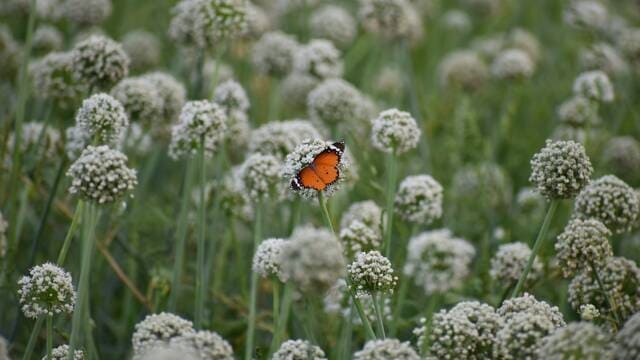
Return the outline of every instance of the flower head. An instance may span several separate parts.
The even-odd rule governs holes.
[[[254,44],[252,52],[252,61],[254,66],[259,73],[280,77],[289,73],[293,67],[294,56],[300,46],[293,36],[284,33],[279,31],[267,32]]]
[[[134,354],[140,355],[152,348],[163,343],[168,344],[172,339],[182,337],[194,333],[193,325],[191,321],[186,320],[174,314],[162,312],[162,313],[149,315],[142,321],[135,325],[135,330],[132,336],[132,342]]]
[[[378,251],[376,250],[367,252],[361,252],[357,254],[355,259],[347,268],[350,279],[357,294],[374,294],[379,293],[392,292],[397,283],[398,277],[394,275],[394,271],[389,260]]]
[[[529,179],[537,188],[539,192],[549,199],[565,199],[574,197],[587,185],[593,171],[590,161],[582,145],[573,141],[555,141],[547,140],[545,146],[537,153],[533,157],[531,161],[532,171],[531,175]]]
[[[233,350],[230,344],[218,334],[216,332],[203,330],[204,331],[190,332],[186,332],[182,335],[170,339],[170,344],[175,347],[178,348],[192,349],[194,355],[197,355],[197,359],[202,360],[234,360]]]
[[[163,99],[157,89],[152,82],[143,77],[137,77],[135,78],[127,78],[121,81],[111,89],[110,94],[122,104],[130,120],[141,122],[147,124],[151,123],[157,118],[162,116],[163,108]]]
[[[253,262],[252,269],[263,277],[268,277],[275,276],[281,278],[281,272],[280,267],[282,250],[286,244],[286,240],[275,238],[271,238],[263,241],[258,247],[253,257]]]
[[[377,149],[389,153],[402,154],[417,147],[418,143],[420,139],[421,131],[413,117],[407,112],[401,111],[397,109],[390,109],[382,112],[372,122],[371,138],[373,146]]]
[[[127,156],[118,151],[112,149],[105,145],[95,147],[89,146],[83,150],[81,155],[71,166],[67,172],[67,176],[71,178],[71,184],[69,191],[73,194],[78,193],[83,199],[100,204],[111,203],[119,200],[134,189],[137,184],[136,171],[127,167]]]
[[[403,0],[361,0],[358,15],[365,30],[389,40],[407,39],[411,41],[416,40],[422,36],[422,21],[411,1]]]
[[[33,84],[33,88],[37,90],[34,95],[46,99],[54,99],[64,105],[78,98],[84,90],[82,86],[78,83],[73,75],[72,68],[72,52],[51,52],[30,65],[30,73]]]
[[[76,295],[74,291],[71,276],[63,269],[50,263],[46,263],[42,265],[35,266],[29,271],[29,275],[24,276],[18,282],[19,288],[20,301],[24,315],[29,318],[37,318],[43,316],[52,316],[58,314],[68,314],[72,313],[74,308]]]
[[[280,347],[273,355],[272,360],[327,360],[326,356],[324,352],[320,347],[316,346],[305,340],[288,340],[280,345]]]
[[[84,100],[76,115],[76,124],[86,132],[88,133],[90,138],[101,144],[113,144],[125,131],[129,124],[129,119],[122,104],[116,99],[108,94],[100,93],[92,96]]]
[[[380,230],[382,221],[382,210],[373,200],[366,200],[351,204],[349,208],[343,214],[340,224],[341,228],[346,228],[352,223],[356,221],[363,223],[364,225],[373,229]]]
[[[259,202],[260,200],[273,195],[276,193],[277,186],[280,182],[281,163],[277,158],[272,155],[264,155],[255,153],[249,156],[242,165],[241,170],[241,178],[248,195],[255,202]]]
[[[365,105],[361,93],[353,86],[342,79],[332,78],[323,81],[308,94],[307,101],[307,106],[310,117],[315,120],[323,122],[328,125],[335,126],[342,124],[355,123],[365,121],[366,114]]]
[[[606,168],[625,181],[632,181],[640,178],[640,144],[633,136],[621,136],[610,139],[605,145],[603,151],[603,161]]]
[[[632,359],[640,357],[640,313],[637,313],[628,319],[620,331],[616,334],[614,351],[615,359],[623,360],[624,359]]]
[[[40,25],[35,31],[32,38],[32,49],[34,53],[43,55],[52,52],[61,50],[63,46],[63,39],[62,35],[58,29],[52,26],[48,25]]]
[[[204,100],[197,101],[188,101],[183,107],[179,117],[178,123],[172,127],[172,136],[169,151],[170,156],[175,159],[196,154],[201,146],[204,147],[205,156],[211,157],[224,137],[227,126],[227,117],[223,109],[215,103]]]
[[[525,51],[518,49],[507,49],[498,54],[491,66],[491,71],[494,76],[499,79],[523,79],[531,77],[535,69],[535,65],[533,61]]]
[[[490,276],[499,283],[504,285],[515,284],[524,270],[531,254],[531,248],[526,244],[519,242],[504,244],[500,246],[491,261]],[[526,279],[528,284],[533,283],[542,276],[543,266],[537,257],[534,261]]]
[[[608,240],[612,233],[599,221],[592,219],[584,220],[574,219],[566,226],[564,230],[558,237],[555,247],[557,253],[557,257],[565,277],[569,277],[577,271],[584,268],[589,269],[593,266],[598,267],[603,266],[610,257],[614,255]]]
[[[300,73],[314,77],[320,80],[329,78],[340,77],[343,72],[343,64],[340,52],[330,41],[322,39],[314,39],[307,44],[299,48],[294,55],[294,71]]]
[[[368,251],[377,249],[381,246],[382,235],[379,228],[373,228],[366,225],[362,222],[358,220],[355,220],[350,222],[348,226],[343,228],[340,232],[339,237],[345,248],[349,257],[364,251]]]
[[[43,157],[48,160],[52,160],[57,156],[59,148],[61,144],[61,136],[59,132],[55,127],[47,126],[42,122],[37,122],[25,122],[22,127],[20,146],[18,151],[26,152],[30,149],[38,147],[41,148]],[[9,136],[7,143],[9,150],[13,151],[16,139],[13,131]]]
[[[186,101],[186,91],[184,85],[168,74],[160,72],[153,72],[143,76],[144,79],[151,83],[158,93],[159,96],[162,100],[162,116],[166,123],[176,120],[179,114]]]
[[[256,153],[269,154],[284,160],[288,154],[295,150],[296,147],[306,139],[319,139],[322,137],[320,133],[311,122],[304,120],[289,120],[278,122],[269,122],[252,131],[249,143],[249,152]]]
[[[87,27],[101,24],[103,22],[112,14],[112,4],[111,0],[65,0],[64,9],[64,14],[69,21],[83,27]]]
[[[321,80],[309,74],[293,71],[284,78],[280,86],[280,96],[285,99],[287,99],[287,106],[293,109],[302,110],[307,104],[307,99],[308,95],[318,84]]]
[[[628,73],[629,67],[626,61],[616,48],[606,43],[602,42],[593,44],[587,48],[583,49],[579,54],[579,58],[582,68],[586,70],[600,70],[611,76],[623,75]]]
[[[395,209],[400,217],[409,222],[423,224],[431,224],[442,216],[443,188],[435,179],[428,175],[418,175],[405,178],[400,184],[395,199]]]
[[[312,36],[316,38],[323,38],[329,40],[341,48],[346,48],[352,43],[356,35],[356,25],[355,21],[348,11],[339,6],[333,5],[327,5],[315,11],[311,16],[309,21]]]
[[[598,309],[592,304],[584,304],[580,306],[579,311],[581,319],[585,321],[592,321],[597,319],[600,317],[600,313]]]
[[[237,82],[233,80],[228,80],[221,83],[215,88],[213,98],[214,101],[221,106],[229,113],[236,111],[247,112],[250,106],[248,97],[243,87]]]
[[[52,349],[51,358],[47,358],[47,356],[43,356],[42,360],[67,360],[69,352],[69,346],[65,344]],[[74,353],[73,360],[84,360],[84,354],[82,350],[75,350]]]
[[[489,70],[487,66],[480,56],[476,52],[468,50],[458,50],[447,55],[442,61],[438,69],[441,84],[445,87],[450,88],[459,88],[466,91],[475,91],[482,87],[485,83],[489,75]]]
[[[609,78],[603,71],[597,70],[589,71],[581,74],[574,80],[573,89],[574,93],[599,102],[608,103],[614,101],[614,90]]]
[[[363,349],[356,352],[353,357],[354,360],[386,360],[390,359],[403,360],[419,360],[420,358],[416,352],[408,342],[401,342],[396,339],[386,339],[382,340],[371,340],[366,343]]]
[[[562,124],[568,125],[574,127],[583,127],[586,125],[594,125],[600,122],[598,115],[593,105],[588,99],[581,96],[574,96],[561,104],[558,108],[558,117]]]
[[[140,71],[153,68],[153,67],[157,66],[161,58],[161,45],[157,37],[152,33],[142,30],[135,30],[126,34],[122,40],[122,44],[123,48],[130,58],[130,68],[134,71]]]
[[[611,335],[601,328],[589,322],[576,322],[571,323],[564,327],[559,328],[541,340],[537,352],[537,358],[542,359],[549,359],[556,360],[577,358],[592,359],[612,359],[612,339]]]
[[[128,75],[130,59],[120,44],[106,37],[95,34],[75,45],[72,52],[72,67],[74,74],[78,81],[87,87],[101,89],[108,88]]]

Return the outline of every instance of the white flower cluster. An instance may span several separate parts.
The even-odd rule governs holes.
[[[588,322],[576,322],[557,329],[552,333],[541,340],[536,355],[538,359],[545,359],[556,360],[579,357],[585,359],[612,359],[612,336],[601,328]]]
[[[354,315],[355,307],[352,307],[353,303],[353,299],[351,298],[347,284],[344,279],[339,279],[326,293],[324,299],[324,311],[330,314],[338,314],[345,319],[351,320],[353,325],[361,326],[362,322],[359,316]],[[368,294],[360,294],[358,298],[362,305],[364,314],[371,323],[375,323],[377,319],[372,296]],[[381,304],[381,310],[383,318],[387,321],[392,321],[393,314],[391,304],[391,297],[384,297]]]
[[[355,220],[350,222],[348,226],[341,229],[339,236],[340,240],[343,244],[347,252],[347,256],[351,258],[356,254],[364,251],[368,251],[377,249],[380,247],[382,240],[382,235],[380,229],[371,227],[358,220]]]
[[[587,125],[597,125],[600,121],[597,112],[590,100],[581,96],[575,96],[563,102],[559,107],[557,111],[559,119],[562,124],[574,127],[583,127]]]
[[[341,228],[345,228],[355,221],[361,222],[368,227],[380,231],[382,222],[382,210],[373,200],[366,200],[353,203],[344,213],[342,216],[340,224]]]
[[[586,186],[576,198],[575,202],[574,213],[575,217],[582,219],[587,219],[592,218],[600,221],[613,232],[617,234],[628,232],[638,225],[637,221],[640,214],[640,195],[631,187],[624,182],[613,175],[607,175],[593,181]]]
[[[356,123],[361,123],[368,120],[365,101],[359,90],[344,80],[336,78],[332,78],[323,81],[308,94],[307,101],[308,112],[311,119],[322,122],[329,126],[336,126],[341,124]]]
[[[33,34],[32,41],[32,51],[36,54],[41,54],[43,55],[52,52],[61,50],[63,46],[63,39],[62,35],[59,30],[55,27],[48,25],[40,25]]]
[[[71,275],[56,265],[50,263],[46,263],[41,265],[35,266],[29,271],[29,275],[24,276],[18,281],[20,301],[24,315],[29,318],[37,318],[43,316],[51,316],[59,314],[71,314],[74,308],[76,295],[73,287]]]
[[[253,153],[260,153],[273,155],[280,159],[284,159],[290,153],[302,142],[307,139],[318,139],[322,138],[320,133],[311,122],[304,120],[289,120],[287,121],[279,121],[269,122],[252,131],[249,143],[249,151]]]
[[[266,278],[274,276],[282,279],[282,276],[280,266],[282,250],[286,244],[286,240],[277,238],[271,238],[263,241],[257,248],[253,257],[252,267],[253,271],[258,273],[261,276]]]
[[[59,147],[61,144],[61,137],[59,132],[55,127],[47,126],[42,122],[25,122],[22,129],[20,147],[17,151],[26,152],[30,149],[40,148],[44,157],[49,160],[54,159],[58,152]],[[7,143],[9,150],[13,151],[15,140],[15,133],[10,133]]]
[[[383,340],[371,340],[367,342],[363,348],[355,353],[353,357],[354,360],[387,360],[391,359],[398,360],[418,360],[421,358],[411,346],[409,342],[401,342],[397,339],[385,339]]]
[[[531,249],[527,244],[520,242],[506,244],[500,245],[495,255],[491,260],[490,274],[493,279],[504,286],[508,286],[517,282],[524,270],[531,254]],[[531,284],[538,280],[543,274],[543,266],[539,258],[535,258],[530,271],[527,276],[526,283]]]
[[[90,134],[81,127],[77,125],[69,127],[65,130],[65,136],[66,140],[64,145],[65,147],[65,152],[67,156],[70,160],[76,160],[80,156],[87,145],[91,142],[91,138]]]
[[[398,154],[404,153],[417,147],[421,134],[421,130],[413,117],[407,112],[401,111],[397,109],[390,109],[382,112],[372,122],[371,138],[373,146],[377,149],[384,152]]]
[[[194,354],[198,360],[234,360],[233,350],[230,344],[218,334],[215,332],[203,330],[204,331],[190,332],[186,331],[182,335],[171,338],[170,343],[173,347],[186,349],[194,353]]]
[[[640,144],[633,136],[622,136],[612,138],[605,144],[602,156],[604,165],[617,176],[626,181],[632,181],[640,178]]]
[[[162,114],[165,121],[170,122],[174,121],[178,116],[186,101],[186,91],[184,85],[178,81],[172,76],[166,73],[160,72],[153,72],[143,76],[146,80],[150,82],[157,91],[159,96],[162,100],[163,108]]]
[[[314,161],[315,157],[324,151],[329,147],[332,146],[332,142],[328,142],[318,139],[306,139],[298,145],[292,152],[287,155],[282,172],[283,178],[290,184],[302,169],[308,166]],[[339,188],[344,179],[344,174],[348,163],[343,155],[337,166],[339,174],[338,179],[333,184],[329,184],[323,191],[324,195],[328,197],[334,194]],[[304,198],[310,199],[315,198],[319,192],[313,189],[302,188],[295,192]]]
[[[313,12],[309,21],[310,28],[312,36],[316,38],[323,38],[329,40],[337,46],[344,49],[348,47],[353,41],[357,32],[355,20],[344,8],[334,5],[326,5]]]
[[[605,29],[609,21],[609,15],[608,11],[604,5],[598,1],[594,0],[573,0],[568,2],[567,6],[564,11],[563,18],[566,23],[577,28],[583,28],[595,30],[601,30]]]
[[[299,73],[312,76],[319,80],[338,77],[342,76],[343,70],[343,64],[340,51],[328,40],[320,39],[315,39],[298,48],[294,56],[293,71]]]
[[[447,11],[442,15],[443,23],[449,31],[464,33],[469,31],[472,26],[472,22],[470,16],[464,11],[457,9],[452,9]]]
[[[599,318],[600,317],[600,313],[598,309],[592,304],[584,304],[580,306],[579,311],[581,319],[585,321],[593,321]]]
[[[169,28],[169,36],[183,46],[194,46],[200,48],[213,48],[225,40],[241,35],[246,26],[246,3],[242,0],[181,0],[172,10],[173,16]]]
[[[241,166],[238,165],[230,169],[219,184],[218,193],[220,197],[220,206],[227,214],[242,220],[248,221],[252,219],[254,214],[254,209],[251,200],[245,190],[243,182],[241,178]]]
[[[393,292],[399,278],[394,275],[394,271],[392,267],[391,262],[378,251],[375,250],[367,252],[361,252],[357,254],[354,261],[346,267],[355,292],[359,296],[366,294],[373,295],[379,293]]]
[[[143,77],[133,77],[124,79],[111,89],[110,95],[121,103],[128,116],[130,121],[141,122],[147,124],[151,123],[163,115],[163,100],[155,84]]]
[[[413,1],[403,0],[361,0],[358,16],[365,30],[389,40],[393,40],[406,39],[413,42],[422,36],[422,22],[419,13],[413,5]]]
[[[287,74],[293,69],[294,56],[298,49],[299,45],[293,36],[284,33],[279,31],[272,31],[264,34],[254,45],[252,51],[252,62],[257,71],[262,74],[266,74],[279,77]]]
[[[439,219],[442,215],[443,189],[439,183],[429,175],[417,175],[405,178],[400,184],[395,196],[395,209],[398,215],[403,219],[408,222],[428,225]]]
[[[51,52],[42,58],[34,62],[30,66],[30,74],[33,84],[33,88],[37,90],[34,95],[45,99],[53,99],[65,105],[78,98],[84,90],[82,86],[77,82],[73,74],[72,60],[73,56],[71,52]]]
[[[105,145],[95,147],[87,146],[80,156],[71,166],[67,172],[67,176],[71,178],[71,185],[69,189],[71,194],[78,194],[87,201],[91,201],[99,204],[112,203],[119,200],[127,193],[133,190],[137,184],[136,171],[127,167],[127,156],[118,151],[111,149]]]
[[[598,268],[604,265],[609,258],[614,255],[609,240],[611,233],[600,221],[593,219],[582,220],[573,218],[558,237],[555,246],[558,261],[564,276],[567,277],[571,276],[581,269],[585,269],[589,270],[592,266]]]
[[[227,117],[223,109],[215,103],[204,100],[197,101],[188,101],[183,107],[177,124],[173,125],[172,130],[171,142],[169,148],[169,155],[176,160],[182,157],[195,155],[202,146],[206,157],[211,157],[224,137],[227,129]]]
[[[215,88],[213,96],[213,101],[223,107],[228,114],[234,111],[247,112],[250,105],[248,97],[243,87],[235,80],[228,80],[221,83]]]
[[[45,355],[41,360],[68,360],[69,350],[69,346],[65,344],[52,349],[51,358],[49,358]],[[84,354],[82,350],[75,350],[74,353],[73,360],[84,360]]]
[[[269,31],[273,27],[272,20],[270,17],[271,14],[267,14],[266,10],[259,6],[247,1],[246,4],[246,24],[245,28],[242,32],[242,39],[256,40],[265,33]]]
[[[288,106],[289,106],[293,109],[303,110],[307,103],[307,95],[316,87],[320,80],[312,75],[293,71],[286,76],[282,81],[280,87],[280,94],[281,98],[287,99]]]
[[[132,71],[140,71],[150,69],[155,67],[159,64],[161,57],[161,44],[157,37],[152,33],[142,30],[135,30],[126,34],[122,40],[122,44],[123,48],[130,58],[130,67]]]
[[[529,179],[537,188],[540,193],[549,199],[566,199],[574,197],[586,186],[590,179],[593,169],[590,161],[582,145],[573,141],[555,141],[547,140],[545,146],[537,153],[533,157],[531,161],[532,172]]]
[[[450,88],[458,88],[467,91],[475,91],[482,87],[486,82],[489,76],[489,68],[479,55],[475,51],[467,50],[457,50],[444,57],[439,66],[438,71],[441,84],[445,87]]]
[[[295,229],[289,240],[283,248],[281,256],[281,272],[284,280],[292,282],[300,291],[310,293],[322,293],[332,286],[336,281],[344,275],[346,266],[341,245],[331,232],[325,229],[319,229],[309,226],[303,226]]]
[[[619,360],[628,359],[636,359],[640,357],[640,313],[637,313],[628,319],[620,331],[615,335],[615,347],[614,351],[615,359]]]
[[[76,115],[76,124],[84,131],[88,133],[90,138],[100,144],[112,144],[116,142],[125,131],[129,124],[129,119],[122,104],[117,100],[108,94],[100,93],[92,96],[84,100]]]
[[[586,70],[600,70],[611,76],[615,76],[627,74],[629,70],[629,65],[617,49],[606,43],[600,42],[591,45],[580,52],[579,56],[579,60],[582,68]]]
[[[241,166],[241,177],[245,190],[252,201],[256,203],[270,196],[276,195],[277,186],[282,182],[280,177],[282,165],[280,161],[273,155],[264,155],[256,153],[250,155]]]
[[[413,277],[415,284],[423,288],[427,295],[445,292],[460,286],[470,271],[469,267],[475,254],[475,250],[472,245],[465,240],[454,237],[448,229],[437,230],[424,232],[410,239],[407,250],[407,259],[404,269],[406,275]]]
[[[615,96],[613,86],[607,74],[599,70],[594,70],[580,74],[575,80],[573,86],[573,92],[576,94],[592,100],[604,103],[609,103],[613,101]]]
[[[94,35],[76,44],[72,51],[72,67],[74,75],[80,83],[90,88],[98,88],[96,89],[108,88],[122,79],[128,74],[130,60],[120,44],[106,37],[98,35]]]
[[[172,339],[195,333],[192,322],[170,313],[162,312],[162,313],[149,315],[142,321],[135,325],[135,330],[132,336],[132,343],[134,354],[139,355],[158,345],[163,343],[168,344]]]
[[[273,354],[272,360],[327,360],[326,356],[323,350],[319,347],[310,343],[309,341],[303,340],[289,340],[281,344],[280,348]]]
[[[493,76],[499,79],[525,79],[531,77],[535,70],[535,64],[528,54],[528,53],[523,50],[517,49],[506,49],[497,55],[491,66],[491,72]]]
[[[101,24],[104,21],[112,14],[112,4],[111,0],[65,0],[64,7],[64,14],[69,21],[83,27],[87,27]]]
[[[612,300],[623,319],[640,310],[640,270],[634,262],[628,259],[620,257],[610,257],[604,266],[597,269],[596,268],[604,289]],[[580,309],[582,305],[591,304],[597,308],[601,314],[608,316],[612,315],[610,306],[597,281],[593,276],[593,272],[589,269],[575,276],[569,285],[568,293],[569,297],[569,302],[572,307],[576,311]]]

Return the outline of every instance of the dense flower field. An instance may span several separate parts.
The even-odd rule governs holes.
[[[252,360],[391,359],[640,359],[640,2],[617,0],[156,0],[1,0],[0,9],[0,359]]]

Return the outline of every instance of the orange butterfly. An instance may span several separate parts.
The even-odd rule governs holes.
[[[312,189],[319,191],[325,190],[330,185],[336,182],[339,178],[339,173],[338,166],[341,160],[345,147],[344,141],[340,141],[332,144],[315,157],[312,163],[299,171],[296,177],[292,180],[291,185],[292,189],[299,190],[303,188]]]

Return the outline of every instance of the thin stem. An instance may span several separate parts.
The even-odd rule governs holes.
[[[25,352],[22,358],[24,360],[31,360],[33,351],[34,350],[38,335],[42,326],[43,322],[45,321],[44,317],[39,317],[36,321],[33,328],[26,347]]]
[[[318,197],[324,221],[327,226],[331,231],[334,235],[336,235],[327,206],[326,199],[323,192],[322,191],[318,191]]]
[[[526,279],[530,271],[534,261],[543,243],[549,228],[551,220],[559,204],[559,199],[553,199],[550,203],[545,217],[541,228],[539,232],[533,247],[532,252],[529,258],[526,266],[518,281],[514,290],[511,296],[511,298],[517,297],[520,293],[524,285]]]
[[[189,200],[191,196],[192,181],[193,171],[191,161],[187,161],[181,201],[180,210],[176,231],[176,243],[174,264],[172,276],[171,296],[170,296],[168,308],[170,312],[175,312],[181,288],[181,280],[183,268],[185,249],[186,238],[188,226],[188,222],[187,220],[189,208]]]
[[[393,217],[396,180],[396,159],[393,151],[387,155],[387,177],[386,200],[386,216],[387,218],[385,232],[384,248],[386,257],[390,259],[390,251],[391,247],[390,245],[393,228]]]
[[[52,355],[53,343],[53,317],[52,315],[48,315],[46,319],[47,326],[47,359],[49,360],[53,359]]]
[[[281,308],[279,312],[279,316],[277,320],[276,327],[272,341],[270,349],[270,355],[272,355],[279,347],[288,323],[288,319],[292,302],[292,298],[293,288],[291,284],[287,283],[284,289],[283,298]]]
[[[593,273],[594,277],[608,304],[611,309],[611,311],[615,320],[615,327],[617,328],[620,324],[620,318],[617,310],[617,306],[614,300],[610,297],[609,293],[604,286],[593,262],[594,261],[590,261],[589,264]]]
[[[348,317],[342,317],[342,325],[341,330],[340,337],[337,350],[337,359],[350,359],[351,349],[352,335],[353,321],[354,305],[351,303]]]
[[[274,328],[274,335],[276,330],[279,316],[280,302],[280,285],[279,280],[275,279],[272,279],[273,307],[273,315],[272,313]]]
[[[251,271],[250,304],[248,322],[246,347],[245,348],[245,360],[251,360],[253,356],[254,339],[255,333],[256,311],[258,277],[258,275],[255,271]],[[256,204],[254,239],[253,254],[259,245],[262,238],[262,205],[260,202]]]
[[[372,340],[376,338],[376,336],[367,317],[364,312],[363,307],[359,299],[354,292],[353,287],[349,278],[347,276],[347,287],[351,298],[355,306],[364,328],[367,340]]]
[[[83,200],[79,200],[76,206],[72,220],[61,249],[57,259],[57,265],[62,266],[64,263],[72,240],[75,234],[77,226],[81,222],[84,204]]]
[[[383,339],[387,337],[385,333],[382,312],[380,308],[380,304],[381,298],[380,294],[374,294],[376,293],[372,294],[371,294],[377,321],[377,323],[378,337]]]
[[[198,330],[202,327],[204,318],[204,290],[205,262],[205,255],[206,247],[205,238],[206,226],[205,219],[206,215],[205,188],[206,171],[204,149],[204,139],[202,136],[198,157],[198,167],[200,172],[199,187],[198,231],[197,248],[196,292],[195,301],[195,326]]]
[[[397,294],[397,298],[393,313],[393,320],[390,327],[390,336],[393,337],[396,335],[398,326],[398,320],[401,319],[402,311],[406,298],[409,286],[410,280],[411,280],[408,276],[403,276],[401,280],[400,287]]]

